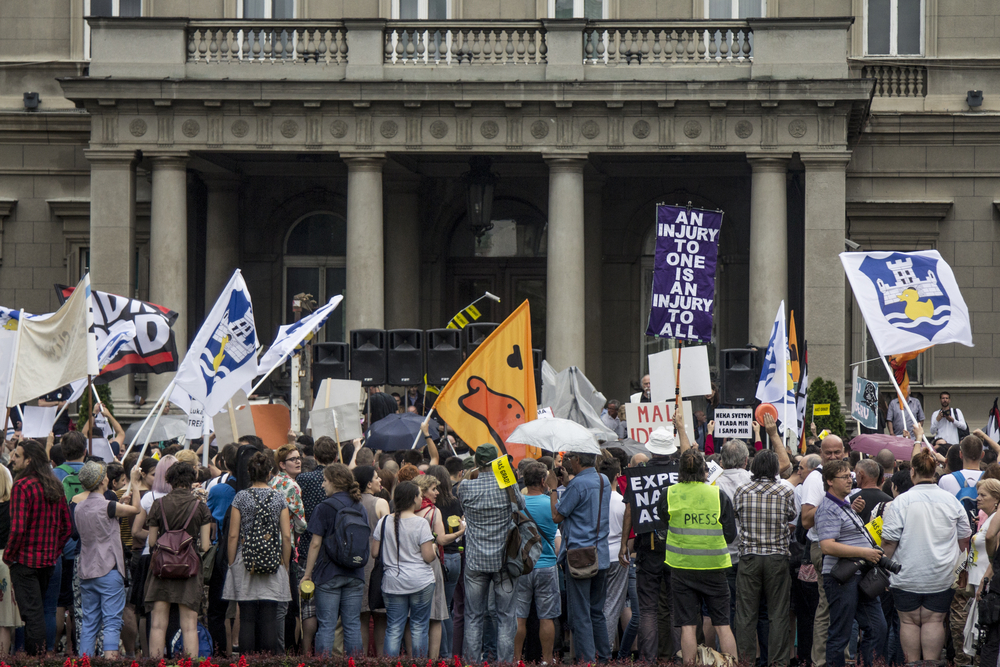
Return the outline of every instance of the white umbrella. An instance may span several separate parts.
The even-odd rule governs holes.
[[[519,425],[505,441],[512,443],[528,445],[555,452],[571,452],[600,455],[600,448],[594,435],[587,428],[567,419],[553,418],[549,419],[538,419]]]

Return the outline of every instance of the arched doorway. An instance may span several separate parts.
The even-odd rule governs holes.
[[[284,246],[284,289],[283,322],[288,323],[293,321],[292,304],[293,297],[300,293],[310,293],[320,305],[333,297],[344,292],[346,281],[346,220],[341,214],[325,211],[316,211],[301,217],[291,226],[286,236]],[[337,308],[324,327],[317,332],[316,340],[320,342],[345,341],[344,308]]]
[[[468,227],[463,214],[453,227],[449,243],[446,277],[446,301],[449,313],[456,312],[488,291],[502,299],[499,304],[490,300],[480,301],[477,306],[483,314],[482,321],[500,322],[526,299],[530,302],[533,346],[540,349],[545,342],[547,225],[547,218],[541,210],[524,200],[508,197],[498,197],[493,202],[492,229],[477,240]]]

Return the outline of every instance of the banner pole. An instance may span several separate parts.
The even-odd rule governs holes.
[[[908,415],[915,426],[917,421],[908,404],[908,401],[903,400],[901,389],[896,380],[893,372],[888,362],[887,358],[883,355],[882,360],[891,381],[895,389],[901,405],[903,407],[904,429],[906,428],[906,415]],[[923,437],[923,443],[927,448],[932,449],[925,435]]]
[[[207,469],[209,464],[209,440],[210,432],[208,426],[207,417],[203,412],[202,417],[203,421],[202,426],[202,464],[203,468]]]
[[[142,461],[151,439],[152,434],[158,422],[162,412],[162,407],[159,407],[171,393],[175,381],[171,381],[155,406],[156,410],[156,414],[148,431],[142,448],[140,451],[136,466]],[[131,479],[129,485],[126,490],[126,494],[130,491]],[[139,432],[143,429],[141,426]],[[124,460],[124,455],[121,460]],[[137,432],[137,436],[140,434]]]
[[[89,427],[88,442],[88,454],[93,457],[93,432],[95,423],[94,414],[94,409],[100,405],[100,403],[95,404],[92,398],[88,396],[89,409],[88,410],[88,423]],[[92,376],[88,374],[87,378],[88,384],[88,395],[92,392],[96,395],[96,390],[94,390],[92,383]]]
[[[287,358],[282,358],[280,361],[272,366],[251,389],[248,396],[253,395],[262,384],[268,379],[269,375],[286,361],[287,361]]]
[[[171,380],[162,395],[158,398],[150,412],[146,417],[122,456],[122,461],[130,453],[138,439],[142,430],[149,421],[155,414],[154,427],[159,418],[159,413],[161,405],[171,393],[174,386],[174,380]],[[142,454],[146,450],[145,445],[142,449]],[[142,457],[141,453],[139,460],[141,463]],[[152,432],[152,426],[149,431]]]
[[[419,441],[422,434],[419,430],[410,449],[416,449],[417,442]],[[423,421],[423,425],[429,423],[431,416],[434,411],[433,407],[428,413]]]
[[[22,327],[24,320],[24,309],[20,309],[18,319],[18,324],[17,333],[15,337],[15,342],[10,362],[10,370],[8,374],[8,392],[5,398],[5,403],[8,408],[12,407],[10,401],[15,381],[15,375],[17,367],[17,359],[19,354],[19,350],[22,331]],[[23,416],[22,418],[22,429],[23,427]]]

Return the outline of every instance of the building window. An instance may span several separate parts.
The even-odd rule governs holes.
[[[143,13],[143,0],[84,0],[84,17],[141,17]],[[84,20],[84,56],[88,61],[91,57],[91,29],[89,24]]]
[[[548,0],[548,15],[553,18],[561,19],[584,18],[594,20],[608,19],[607,10],[607,3],[603,0]]]
[[[924,28],[924,0],[866,0],[865,55],[906,56],[923,56]]]
[[[289,323],[295,320],[292,311],[292,298],[298,293],[309,293],[320,304],[325,304],[330,298],[344,292],[346,285],[346,222],[343,216],[328,212],[315,212],[303,217],[292,226],[285,243],[284,267],[284,322]],[[344,307],[337,309],[317,335],[316,340],[322,342],[345,341]]]
[[[392,18],[400,20],[445,20],[451,18],[451,9],[449,0],[393,0],[392,7]]]
[[[711,19],[721,19],[730,20],[735,19],[758,18],[766,16],[766,0],[705,0],[705,17]]]
[[[238,5],[239,14],[238,18],[253,19],[290,19],[295,18],[295,0],[242,0]]]

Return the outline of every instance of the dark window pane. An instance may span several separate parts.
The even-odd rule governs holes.
[[[555,0],[555,18],[559,19],[566,18],[573,18],[573,0]]]
[[[277,19],[290,19],[294,18],[294,0],[273,0],[272,11],[272,18]]]
[[[867,26],[868,48],[867,54],[878,55],[890,54],[890,0],[868,0]]]
[[[418,9],[418,0],[399,0],[399,18],[403,20],[414,20],[419,18]]]
[[[603,0],[585,0],[584,7],[584,18],[596,20],[603,19],[603,7],[604,3]]]
[[[292,302],[295,295],[301,293],[311,294],[315,299],[319,294],[319,268],[287,267],[286,272],[286,286],[285,323],[294,322],[294,315],[292,311]]]
[[[511,308],[517,308],[526,298],[530,305],[532,348],[540,348],[544,345],[546,334],[546,318],[547,298],[544,278],[520,278],[515,281]]]
[[[120,0],[120,8],[119,15],[122,17],[140,17],[142,14],[142,0]]]
[[[921,12],[921,0],[898,0],[897,11],[897,55],[918,55],[922,52],[920,36],[922,19]]]
[[[265,18],[265,0],[243,0],[243,18],[252,19],[256,19]]]
[[[431,20],[443,20],[447,19],[447,0],[429,0],[428,7],[428,18]]]
[[[341,304],[331,315],[324,327],[324,341],[329,342],[346,342],[345,333],[345,310]],[[326,273],[326,291],[322,303],[328,302],[332,297],[344,293],[346,286],[346,268],[327,268]]]
[[[91,0],[91,7],[90,16],[104,16],[109,17],[113,15],[112,0]]]
[[[289,236],[286,246],[286,253],[290,255],[337,256],[346,255],[346,225],[343,218],[332,214],[322,213],[312,215],[300,221],[295,227]]]

